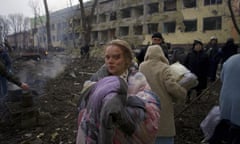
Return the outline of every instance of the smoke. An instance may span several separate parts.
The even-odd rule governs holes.
[[[65,55],[56,55],[49,57],[45,59],[42,59],[39,61],[30,60],[26,61],[23,62],[23,68],[17,73],[17,77],[19,78],[21,82],[24,82],[29,84],[31,88],[35,89],[39,91],[42,91],[47,81],[48,80],[54,78],[64,71],[65,68],[69,61],[67,56]],[[16,89],[16,86],[11,86],[12,88],[10,89]]]
[[[39,68],[40,69],[39,73],[42,77],[47,78],[54,78],[59,74],[64,71],[64,70],[66,66],[66,62],[64,58],[59,57],[55,57],[52,61],[48,62],[44,62],[46,63],[40,65]]]

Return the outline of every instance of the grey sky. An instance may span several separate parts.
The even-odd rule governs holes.
[[[7,16],[9,14],[22,13],[24,16],[29,17],[33,17],[33,11],[29,4],[29,1],[36,1],[40,4],[40,8],[42,12],[43,13],[44,13],[43,0],[0,0],[0,15],[3,15]],[[51,11],[55,11],[62,8],[66,7],[70,5],[70,0],[47,0],[48,2],[50,12]],[[71,0],[73,5],[78,4],[78,0]]]

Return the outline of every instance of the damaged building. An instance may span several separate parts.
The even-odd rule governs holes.
[[[200,39],[206,44],[211,36],[217,36],[219,40],[219,43],[225,43],[228,38],[233,37],[239,44],[239,36],[233,25],[228,6],[227,0],[150,0],[152,1],[144,0],[102,0],[96,10],[96,23],[93,23],[92,36],[92,42],[96,41],[104,43],[114,38],[120,38],[125,39],[131,43],[137,45],[146,44],[151,41],[151,34],[154,32],[161,32],[166,42],[169,42],[173,45],[181,45],[192,44],[194,39]],[[239,1],[234,0],[232,4],[234,8],[235,15],[238,23],[240,20],[240,16]]]
[[[240,39],[239,35],[233,24],[227,0],[130,0],[99,0],[98,4],[96,7],[92,22],[91,41],[91,45],[101,45],[113,39],[118,38],[124,39],[131,43],[134,47],[138,47],[140,45],[145,45],[151,42],[151,34],[154,32],[161,32],[166,42],[170,42],[172,46],[184,46],[192,44],[193,40],[196,39],[202,40],[204,44],[208,43],[211,36],[216,36],[221,44],[225,43],[228,38],[231,37],[235,39],[236,43],[239,43]],[[82,45],[80,10],[79,5],[75,5],[55,12],[52,12],[50,16],[52,41],[54,47],[73,47]],[[46,29],[44,24],[38,24],[38,31],[34,37],[34,47],[45,47],[47,42],[46,35]],[[239,26],[240,16],[240,0],[232,0],[232,7],[238,27]],[[85,2],[85,8],[90,9],[92,5],[92,1]]]

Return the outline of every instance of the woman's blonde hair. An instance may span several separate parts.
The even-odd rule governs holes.
[[[125,41],[120,39],[116,39],[111,41],[108,43],[107,43],[105,48],[111,45],[115,45],[119,47],[123,52],[124,56],[127,61],[128,66],[130,66],[130,65],[132,61],[134,56],[133,57],[133,52],[130,45],[129,46],[128,42]]]

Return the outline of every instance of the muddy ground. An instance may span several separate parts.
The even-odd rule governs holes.
[[[68,59],[65,70],[53,78],[49,78],[46,82],[43,89],[44,89],[36,99],[34,105],[37,106],[37,120],[36,124],[22,127],[21,120],[4,122],[0,123],[0,144],[74,144],[77,131],[77,110],[75,102],[75,98],[79,95],[83,82],[89,78],[91,74],[95,72],[104,62],[98,58],[91,58],[88,60],[83,60],[79,58]],[[199,144],[203,138],[203,135],[199,126],[201,122],[213,105],[217,104],[220,87],[220,82],[216,82],[213,86],[209,85],[211,88],[204,93],[200,99],[194,100],[194,97],[192,103],[188,104],[179,104],[175,107],[177,135],[175,139],[175,144]]]

